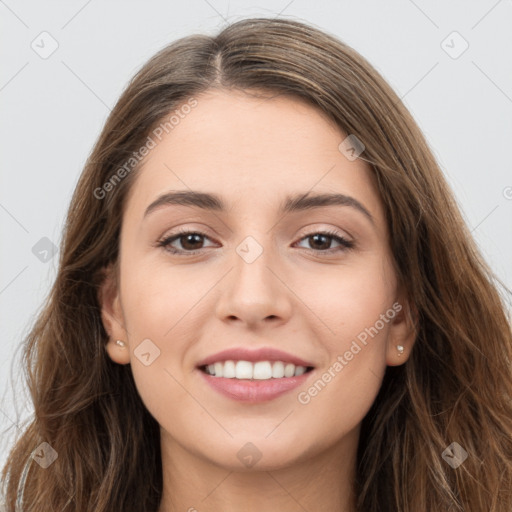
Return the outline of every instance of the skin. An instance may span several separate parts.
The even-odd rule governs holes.
[[[136,385],[145,405],[160,424],[164,483],[163,498],[159,512],[191,511],[354,511],[355,496],[352,489],[361,421],[375,400],[387,365],[403,364],[409,356],[415,335],[404,314],[409,306],[397,286],[382,205],[368,164],[359,158],[351,162],[337,147],[346,136],[318,110],[297,99],[279,96],[264,100],[240,92],[210,91],[196,97],[198,105],[152,149],[138,175],[125,206],[120,242],[120,285],[117,289],[111,275],[101,289],[102,318],[110,339],[106,348],[113,362],[132,365]],[[314,363],[315,368],[304,385],[275,399],[259,404],[245,404],[226,397],[207,386],[196,368],[198,361],[227,347],[276,347]],[[358,335],[371,326],[397,302],[403,307],[308,404],[298,403],[297,394],[311,387],[351,345]],[[371,213],[374,223],[354,207],[336,205],[279,215],[278,208],[288,193],[341,193],[354,197]],[[144,218],[145,209],[163,192],[189,189],[220,194],[229,207],[225,212],[214,212],[183,205],[164,205]],[[203,232],[207,236],[194,240],[182,236],[171,244],[184,255],[175,255],[155,243],[175,233],[177,228]],[[161,353],[149,366],[143,365],[134,352],[143,339],[150,339]],[[235,250],[247,236],[252,236],[264,251],[249,264]],[[249,441],[255,445],[262,458],[252,467],[245,466],[236,455]],[[353,249],[344,249],[332,238],[316,241],[311,236],[328,228],[356,244]],[[404,353],[399,357],[396,345],[404,345]],[[116,340],[124,340],[126,348],[116,345]],[[186,255],[195,248],[199,254]]]

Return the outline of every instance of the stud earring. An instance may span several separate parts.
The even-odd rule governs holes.
[[[398,355],[399,358],[403,353],[404,351],[404,347],[401,345],[397,345]]]
[[[119,346],[123,348],[125,348],[126,345],[124,341],[120,340],[118,340],[117,339],[116,344]]]

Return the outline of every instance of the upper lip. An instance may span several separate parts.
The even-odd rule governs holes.
[[[264,361],[281,361],[287,363],[292,363],[298,366],[311,367],[314,365],[292,354],[270,347],[264,347],[250,350],[244,347],[235,347],[218,352],[207,357],[199,362],[196,366],[200,367],[224,361],[231,360],[237,361],[242,360],[251,362]]]

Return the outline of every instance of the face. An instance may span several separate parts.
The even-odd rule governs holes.
[[[338,147],[346,136],[316,109],[291,97],[257,98],[241,93],[215,91],[196,96],[197,106],[157,143],[146,158],[126,201],[120,239],[119,288],[104,285],[101,296],[103,322],[111,337],[106,349],[114,362],[131,365],[140,397],[161,427],[162,445],[230,469],[250,468],[250,456],[258,458],[258,470],[288,466],[357,441],[359,425],[375,399],[387,366],[405,363],[413,341],[404,319],[406,306],[397,286],[383,209],[368,163],[348,157]],[[115,344],[117,338],[125,341],[126,349]],[[405,350],[400,356],[396,346],[401,344]]]

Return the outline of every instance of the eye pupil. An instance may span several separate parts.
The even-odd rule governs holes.
[[[325,239],[324,240],[324,244],[320,243],[320,247],[315,247],[317,248],[324,249],[328,249],[330,244],[329,241],[325,242],[326,239],[327,241],[330,237],[326,235],[322,234],[315,234],[310,237],[311,238],[315,240],[315,245],[319,238]]]
[[[192,234],[183,235],[181,238],[182,240],[185,239],[185,243],[182,242],[182,246],[186,249],[197,249],[196,245],[195,247],[193,242],[197,243],[201,241],[202,235],[196,233],[192,233]],[[192,239],[192,247],[187,247],[187,243],[188,245]]]

